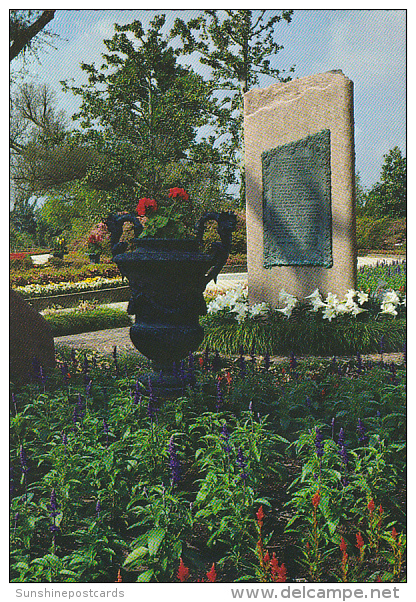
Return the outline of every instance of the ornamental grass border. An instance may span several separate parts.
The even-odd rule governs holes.
[[[331,322],[315,319],[285,319],[280,316],[272,314],[267,320],[246,320],[240,323],[233,320],[208,316],[204,317],[201,322],[205,330],[205,337],[202,347],[208,347],[221,353],[230,355],[238,354],[242,348],[247,352],[253,351],[258,354],[285,355],[293,353],[300,355],[350,355],[360,353],[398,352],[403,350],[407,333],[406,320],[402,318],[360,321],[353,318]]]

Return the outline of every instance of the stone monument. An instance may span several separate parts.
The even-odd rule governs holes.
[[[265,301],[275,307],[279,306],[279,292],[283,289],[301,299],[318,288],[323,295],[332,292],[342,298],[349,288],[356,288],[356,263],[354,177],[355,171],[353,99],[353,84],[341,71],[337,70],[296,80],[286,83],[278,83],[264,89],[254,89],[244,95],[244,109],[248,283],[250,304]]]

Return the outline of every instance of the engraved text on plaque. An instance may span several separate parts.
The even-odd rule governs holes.
[[[328,268],[332,266],[331,182],[330,151],[330,130],[324,130],[316,134],[295,142],[290,143],[262,153],[263,191],[264,264],[266,268],[282,265],[314,265]]]

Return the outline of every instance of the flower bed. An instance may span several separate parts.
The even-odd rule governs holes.
[[[379,291],[375,295],[350,290],[342,301],[330,293],[324,301],[317,290],[302,302],[281,290],[280,298],[284,307],[272,310],[265,302],[249,306],[246,287],[242,286],[235,289],[217,295],[208,302],[208,315],[202,320],[206,334],[204,344],[223,353],[232,354],[238,353],[241,346],[246,349],[267,350],[270,354],[285,355],[293,352],[304,355],[344,355],[377,352],[382,348],[386,351],[401,351],[406,340],[405,295],[394,291]]]
[[[20,582],[226,582],[399,582],[405,580],[405,477],[405,365],[364,363],[360,357],[347,361],[300,361],[294,356],[278,365],[267,355],[247,357],[241,354],[234,363],[209,351],[182,364],[183,394],[175,400],[158,400],[137,381],[137,365],[120,356],[115,348],[112,357],[76,352],[62,356],[57,369],[47,374],[35,365],[32,384],[13,391],[11,406],[11,582]]]
[[[57,295],[67,293],[72,293],[97,290],[105,288],[113,288],[126,285],[122,278],[123,277],[109,278],[104,278],[97,276],[98,277],[93,277],[77,282],[60,282],[43,285],[37,284],[31,284],[24,286],[19,286],[14,289],[25,298],[38,297],[51,295]]]

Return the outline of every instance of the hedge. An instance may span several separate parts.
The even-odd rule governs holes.
[[[43,316],[50,326],[54,337],[76,334],[114,328],[129,326],[132,324],[132,318],[123,310],[114,308],[100,307],[92,310],[82,311],[59,311],[55,313]]]

